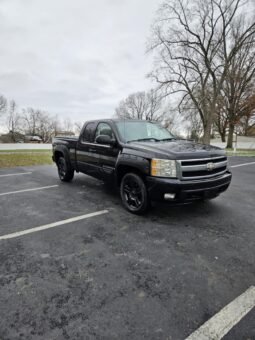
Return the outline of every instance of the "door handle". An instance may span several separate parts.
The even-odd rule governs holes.
[[[96,152],[97,150],[93,148],[89,148],[89,152]]]

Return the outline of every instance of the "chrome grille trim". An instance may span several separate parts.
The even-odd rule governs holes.
[[[184,166],[182,166],[182,171],[184,172],[188,171],[192,171],[207,170],[207,164],[210,163],[209,161],[208,163],[204,164]],[[225,166],[227,166],[228,162],[226,161],[222,161],[224,162],[220,162],[214,163],[215,169],[218,168]]]
[[[227,169],[228,161],[225,156],[218,156],[210,158],[190,159],[183,159],[177,161],[179,171],[178,172],[181,180],[185,181],[186,180],[197,180],[211,178],[220,176],[226,173]],[[213,163],[213,168],[208,168],[208,163]],[[199,164],[193,164],[197,162]],[[192,174],[194,171],[194,177]],[[204,172],[209,172],[207,173]]]
[[[219,159],[228,157],[224,155],[223,156],[219,156],[211,158],[207,158],[193,159],[184,159],[178,161],[180,162],[187,162],[202,161],[210,161]]]
[[[224,171],[214,174],[210,175],[202,176],[186,177],[182,178],[184,180],[192,180],[205,179],[219,176],[227,172],[226,171],[225,169]]]

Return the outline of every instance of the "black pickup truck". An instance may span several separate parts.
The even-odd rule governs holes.
[[[53,160],[56,162],[60,179],[67,182],[73,179],[74,171],[81,172],[107,182],[111,182],[119,188],[122,201],[126,209],[133,213],[143,213],[148,207],[151,201],[157,200],[178,203],[185,203],[196,200],[202,200],[214,198],[227,189],[231,181],[232,176],[228,166],[228,162],[224,150],[213,146],[200,144],[175,138],[167,129],[162,128],[159,124],[147,121],[110,119],[106,120],[90,121],[85,123],[79,137],[56,137],[53,142]]]

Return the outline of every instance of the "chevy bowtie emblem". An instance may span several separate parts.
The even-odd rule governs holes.
[[[215,169],[215,164],[212,162],[208,163],[207,164],[207,170],[209,171],[213,171],[211,170]]]

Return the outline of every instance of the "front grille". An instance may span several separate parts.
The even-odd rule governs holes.
[[[181,160],[179,161],[181,174],[181,180],[190,180],[203,179],[215,177],[225,173],[227,170],[227,157],[222,156],[220,157],[209,158],[203,159],[197,159]]]

